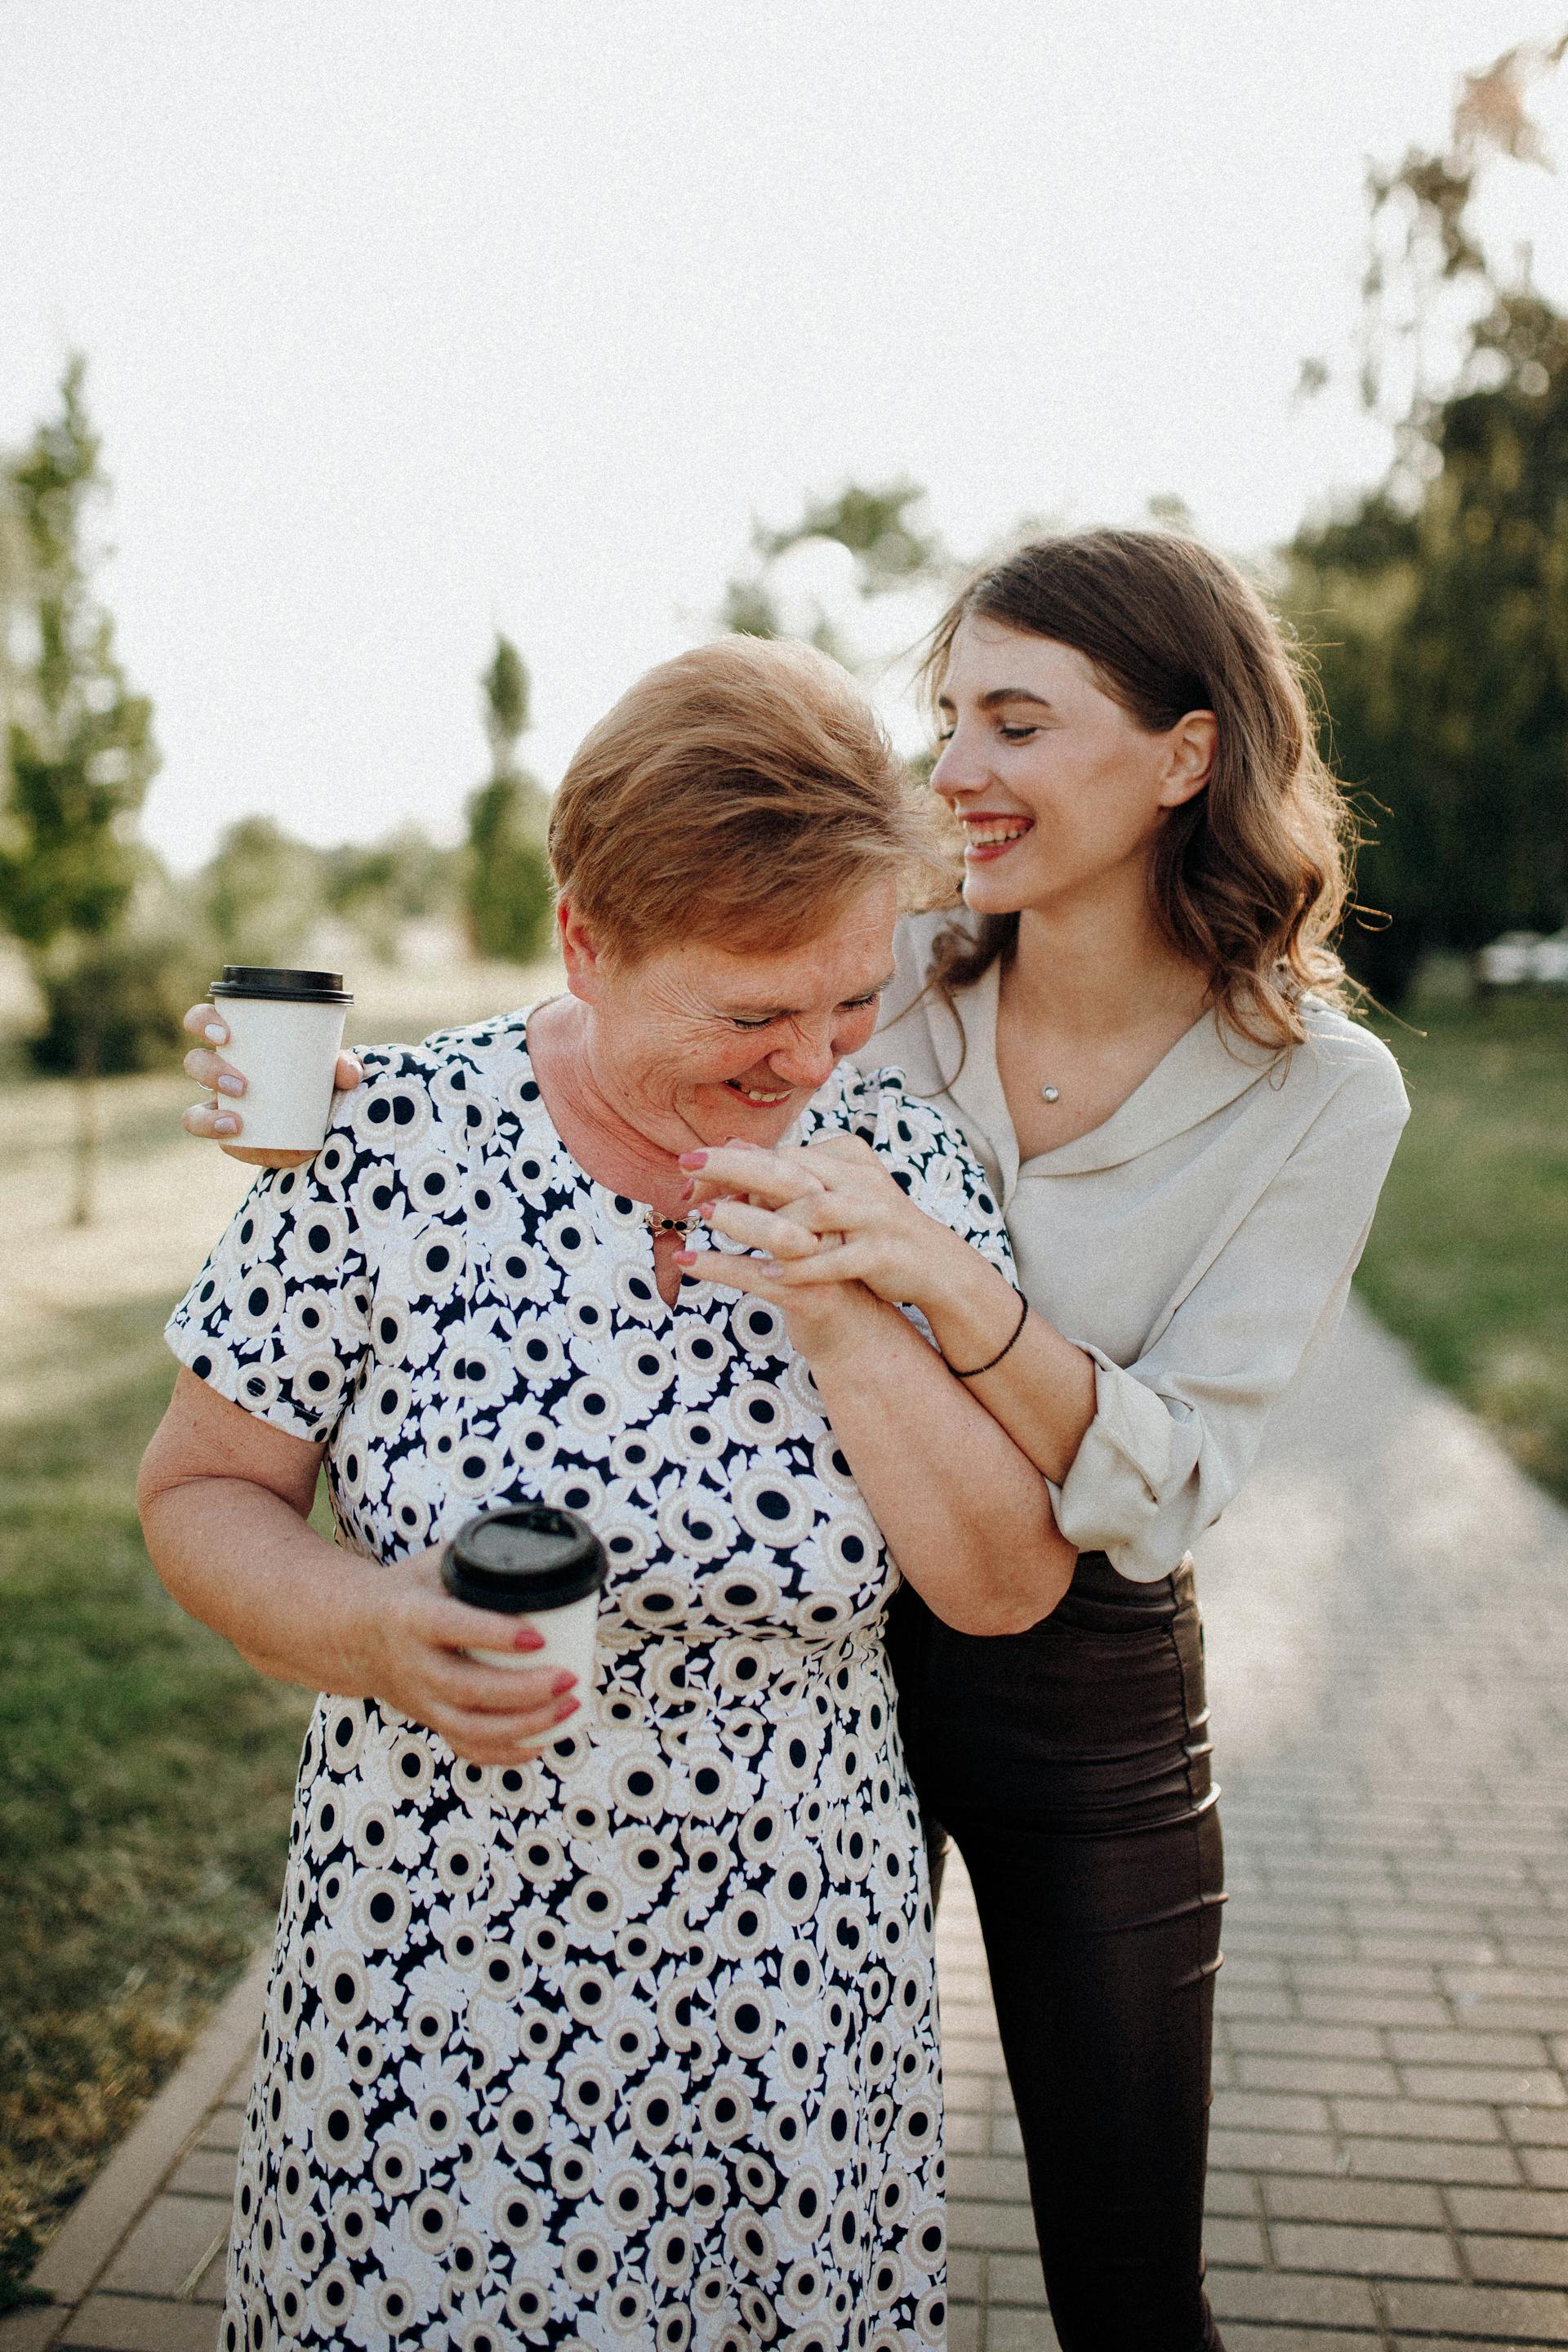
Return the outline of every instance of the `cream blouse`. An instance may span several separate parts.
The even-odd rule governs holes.
[[[875,1039],[855,1058],[865,1067],[900,1066],[913,1092],[943,1099],[998,1191],[1024,1290],[1035,1307],[1095,1360],[1097,1412],[1063,1482],[1050,1486],[1060,1531],[1081,1550],[1103,1550],[1126,1578],[1150,1581],[1170,1573],[1244,1485],[1258,1450],[1267,1414],[1308,1356],[1337,1326],[1408,1107],[1397,1064],[1380,1041],[1337,1012],[1308,1003],[1308,1043],[1285,1055],[1253,1045],[1205,1013],[1098,1129],[1022,1162],[996,1065],[997,966],[958,996],[956,1019],[934,991],[923,995],[931,942],[949,915],[910,917],[900,929],[898,969]]]

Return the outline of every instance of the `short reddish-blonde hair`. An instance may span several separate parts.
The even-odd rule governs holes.
[[[654,949],[691,938],[770,950],[818,938],[858,893],[882,877],[905,887],[929,856],[919,798],[864,695],[839,665],[802,643],[731,635],[685,653],[645,674],[584,740],[552,800],[548,847],[557,887],[612,956],[632,962]]]

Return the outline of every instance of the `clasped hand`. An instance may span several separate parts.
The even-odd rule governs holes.
[[[740,1143],[684,1155],[681,1163],[692,1176],[691,1200],[713,1231],[762,1255],[746,1258],[711,1251],[687,1251],[679,1261],[688,1273],[763,1297],[783,1310],[806,1352],[857,1290],[894,1305],[921,1304],[951,1234],[912,1203],[869,1146],[858,1138],[835,1134],[803,1147],[765,1150]]]

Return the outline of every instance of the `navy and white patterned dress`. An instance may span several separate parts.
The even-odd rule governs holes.
[[[544,1112],[519,1015],[376,1054],[310,1168],[261,1178],[169,1326],[176,1355],[221,1395],[325,1450],[341,1542],[383,1562],[440,1540],[482,1507],[536,1496],[584,1514],[608,1547],[597,1694],[539,1761],[516,1769],[460,1763],[441,1738],[377,1702],[322,1697],[306,1738],[259,2062],[240,2158],[223,2351],[513,2352],[513,2347],[907,2352],[945,2340],[942,2124],[929,1890],[880,1636],[896,1573],[777,1314],[745,1295],[688,1283],[673,1309],[659,1299],[641,1210],[584,1175]],[[1006,1264],[995,1204],[956,1132],[893,1074],[839,1071],[800,1129],[862,1133],[921,1203]]]

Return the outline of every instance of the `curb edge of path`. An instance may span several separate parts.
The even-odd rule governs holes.
[[[130,2231],[156,2198],[176,2163],[217,2103],[235,2071],[253,2053],[258,2034],[272,1949],[269,1937],[219,2006],[190,2051],[68,2214],[31,2275],[29,2284],[50,2298],[47,2305],[26,2306],[0,2320],[0,2352],[45,2352],[92,2287]]]

